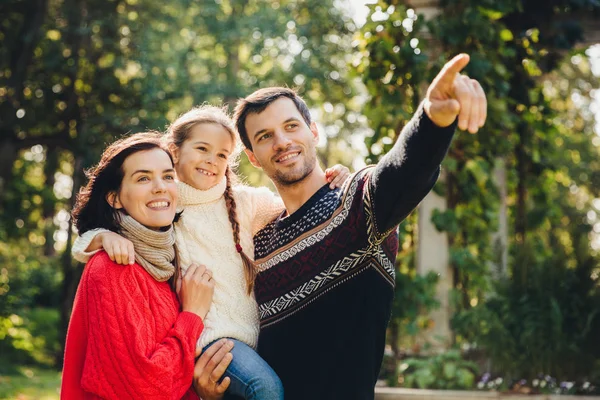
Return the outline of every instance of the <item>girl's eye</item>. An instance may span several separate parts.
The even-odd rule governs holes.
[[[206,147],[202,146],[196,148],[201,151],[205,151],[207,150]]]
[[[220,155],[219,153],[219,157],[224,158],[222,159],[227,159],[227,156],[226,155],[221,153]]]

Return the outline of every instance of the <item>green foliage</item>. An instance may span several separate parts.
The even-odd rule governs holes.
[[[478,367],[475,363],[466,360],[462,358],[460,351],[453,349],[441,354],[425,358],[410,358],[403,360],[398,369],[399,376],[397,381],[402,383],[403,386],[411,388],[430,389],[457,390],[465,390],[472,389],[475,383],[475,379],[478,374]]]
[[[429,325],[429,317],[426,315],[431,311],[439,307],[439,303],[435,297],[435,288],[440,278],[433,272],[423,275],[416,274],[413,276],[400,272],[396,276],[396,292],[393,310],[392,311],[394,318],[400,324],[402,331],[401,338],[405,335],[413,337],[418,334]]]
[[[50,366],[54,364],[54,358],[60,351],[58,332],[59,315],[58,311],[60,282],[61,278],[56,259],[40,256],[38,251],[30,246],[24,241],[0,243],[0,298],[0,351],[3,355],[3,363],[0,363],[0,373],[14,372],[18,365],[43,365]]]
[[[540,373],[556,376],[559,380],[590,379],[600,356],[600,347],[597,342],[600,332],[600,291],[593,277],[593,271],[597,266],[593,258],[582,259],[574,268],[565,268],[565,258],[559,254],[537,262],[533,258],[531,250],[519,256],[520,263],[529,263],[528,270],[531,276],[525,277],[518,274],[511,279],[502,279],[494,283],[494,293],[483,303],[467,311],[461,311],[454,316],[453,325],[456,333],[485,352],[490,357],[495,371],[513,379],[533,379]]]
[[[15,310],[15,313],[5,317],[0,315],[0,351],[3,355],[3,361],[0,365],[0,374],[14,374],[18,366],[25,365],[36,365],[49,367],[54,366],[56,353],[61,349],[59,341],[57,327],[60,320],[57,309],[39,308],[27,310]]]
[[[354,160],[347,138],[358,123],[359,101],[354,83],[350,80],[347,56],[355,27],[347,13],[332,0],[287,0],[275,2],[231,0],[200,2],[177,0],[168,2],[125,0],[53,0],[31,3],[21,0],[12,0],[0,3],[0,148],[0,261],[4,261],[0,276],[0,315],[8,333],[0,339],[0,349],[23,362],[43,362],[30,356],[32,348],[45,354],[35,342],[37,335],[25,315],[33,305],[60,308],[59,343],[63,340],[80,269],[69,257],[73,231],[69,215],[77,191],[85,181],[83,170],[95,163],[106,144],[126,133],[152,129],[161,130],[182,111],[204,102],[233,104],[235,100],[261,87],[270,85],[297,86],[323,126],[322,136],[328,140],[318,152],[322,163],[328,165],[341,161],[349,166]],[[261,183],[261,173],[244,163],[241,168],[252,184]],[[30,342],[26,349],[14,347],[20,342]],[[60,360],[60,349],[56,349],[56,359]]]
[[[0,375],[0,399],[37,400],[59,400],[59,391],[61,379],[60,373],[56,371],[37,368],[20,367],[14,374],[6,375]]]
[[[469,0],[441,0],[440,14],[426,22],[402,1],[389,0],[370,5],[371,13],[358,42],[361,57],[358,69],[370,95],[365,111],[374,134],[366,141],[370,160],[375,161],[391,146],[402,127],[415,110],[428,84],[446,61],[459,52],[469,53],[471,60],[464,72],[481,83],[488,100],[487,123],[478,135],[457,134],[444,164],[442,177],[433,190],[446,198],[448,210],[434,212],[432,221],[438,230],[448,233],[454,289],[450,295],[455,316],[456,341],[460,343],[475,341],[491,358],[493,367],[503,373],[537,374],[540,368],[559,371],[560,359],[564,360],[563,374],[585,373],[584,369],[575,370],[571,363],[588,348],[596,316],[593,307],[595,294],[582,294],[560,280],[575,277],[597,288],[598,262],[589,240],[592,225],[598,222],[592,200],[600,196],[598,175],[600,171],[598,139],[594,139],[595,116],[589,112],[594,90],[600,83],[592,73],[587,53],[573,49],[582,32],[581,17],[599,12],[598,2],[570,0],[547,2],[529,0],[493,1]],[[502,254],[504,249],[491,238],[498,229],[499,193],[494,175],[502,165],[506,173],[506,203],[508,207],[509,247],[508,271],[503,271]],[[495,271],[505,276],[501,283],[494,283]],[[589,357],[581,363],[590,368]],[[572,51],[565,59],[565,49]]]

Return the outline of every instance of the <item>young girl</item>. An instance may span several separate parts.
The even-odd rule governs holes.
[[[231,338],[234,342],[233,359],[225,374],[231,381],[227,392],[248,399],[283,399],[283,388],[277,375],[253,349],[257,343],[259,328],[258,310],[252,291],[256,271],[253,262],[253,235],[285,209],[281,200],[266,188],[255,188],[235,184],[236,178],[232,170],[236,163],[239,152],[232,120],[222,109],[211,106],[202,106],[188,111],[171,124],[166,136],[174,158],[178,180],[179,203],[183,213],[181,219],[175,223],[176,243],[183,274],[190,264],[205,265],[212,270],[215,287],[212,306],[204,321],[204,328],[197,345],[205,348],[220,338]],[[104,248],[117,263],[133,263],[133,244],[114,233],[102,229],[85,232],[74,244],[73,254],[76,259],[84,262],[100,248]],[[345,167],[336,166],[326,172],[332,186],[341,186],[349,172]]]

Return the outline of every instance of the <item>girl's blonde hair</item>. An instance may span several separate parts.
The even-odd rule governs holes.
[[[230,156],[226,172],[226,188],[224,194],[229,218],[232,228],[234,242],[237,250],[241,257],[244,268],[248,294],[252,292],[256,275],[256,268],[253,260],[248,257],[241,246],[240,239],[240,226],[237,218],[236,203],[235,199],[233,195],[232,185],[238,183],[239,179],[233,170],[237,165],[241,148],[237,139],[234,124],[226,109],[210,105],[202,105],[192,109],[178,117],[168,128],[166,135],[166,139],[170,146],[175,146],[179,149],[189,137],[191,129],[195,126],[201,124],[216,124],[221,126],[228,131],[235,144],[235,148],[233,152]]]

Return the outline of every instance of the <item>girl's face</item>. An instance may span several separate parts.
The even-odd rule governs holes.
[[[229,159],[234,150],[234,140],[229,131],[219,124],[211,123],[201,123],[194,126],[190,131],[187,140],[178,148],[173,149],[176,169],[179,180],[199,190],[208,190],[221,181],[225,175]]]
[[[132,154],[125,159],[122,166],[123,176],[120,189],[118,193],[111,192],[107,197],[109,204],[118,209],[123,209],[134,219],[148,228],[155,229],[171,225],[175,216],[176,210],[178,193],[175,181],[175,171],[168,155],[163,149],[151,149],[153,150],[140,151]]]

